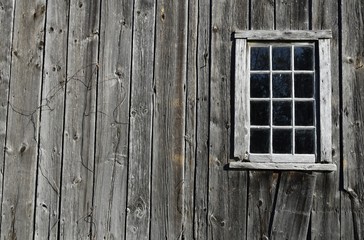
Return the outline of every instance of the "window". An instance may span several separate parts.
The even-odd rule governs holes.
[[[236,158],[245,162],[230,163],[231,167],[254,169],[285,169],[333,171],[337,167],[332,163],[331,148],[331,96],[330,45],[331,31],[245,31],[235,33],[235,96],[234,153]]]

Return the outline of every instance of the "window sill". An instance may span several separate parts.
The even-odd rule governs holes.
[[[242,170],[272,170],[291,171],[289,170],[296,171],[308,171],[329,172],[336,171],[338,167],[334,164],[330,163],[274,163],[267,163],[245,162],[230,162],[228,165],[229,169]]]

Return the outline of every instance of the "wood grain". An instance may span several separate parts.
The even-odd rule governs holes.
[[[36,174],[38,154],[38,143],[40,92],[42,81],[42,75],[44,44],[45,1],[35,1],[17,1],[15,9],[14,34],[12,46],[11,71],[10,80],[8,121],[7,129],[4,174],[2,208],[1,239],[31,239],[33,235],[35,207],[36,179]]]
[[[154,65],[152,63],[154,59],[155,16],[156,4],[152,1],[136,1],[134,7],[133,47],[132,56],[133,56],[132,69],[131,103],[130,107],[129,156],[128,191],[126,239],[149,239],[150,232],[151,202],[151,175],[152,153],[152,138],[153,104],[154,90],[153,92]]]
[[[217,0],[212,2],[212,13],[211,54],[210,102],[210,114],[209,167],[208,220],[209,222],[207,239],[238,239],[246,235],[246,229],[247,177],[247,172],[230,172],[225,170],[224,166],[233,155],[233,147],[231,143],[233,142],[232,124],[231,104],[234,102],[232,85],[234,73],[234,54],[233,45],[231,39],[232,32],[239,30],[245,30],[248,26],[248,1],[243,1]]]
[[[92,197],[94,184],[94,153],[96,102],[96,93],[98,64],[99,22],[99,18],[100,4],[98,0],[93,1],[70,1],[68,49],[65,115],[64,146],[61,194],[60,239],[80,239],[91,238],[91,227],[93,220],[93,201]]]
[[[155,63],[154,88],[155,93],[154,102],[153,133],[152,181],[151,234],[150,239],[176,239],[183,235],[182,221],[183,205],[183,173],[185,157],[184,155],[185,99],[186,70],[187,48],[187,3],[183,1],[173,1],[163,0],[157,2],[156,15]]]
[[[35,224],[35,239],[58,239],[60,196],[63,147],[64,102],[65,92],[65,86],[67,79],[67,68],[68,22],[69,6],[68,2],[51,0],[47,2],[45,34],[45,48],[43,76],[43,82],[41,106],[41,117],[39,147],[39,164],[38,162],[36,213]]]
[[[129,108],[131,73],[131,57],[133,25],[133,5],[128,1],[102,1],[100,27],[100,41],[99,70],[97,90],[97,117],[95,151],[95,178],[93,197],[94,204],[93,209],[93,236],[97,239],[125,239],[127,187],[128,156],[129,140],[128,136],[129,128]]]
[[[2,11],[0,11],[0,23],[2,27],[2,32],[0,35],[0,151],[1,149],[0,158],[0,169],[4,170],[6,143],[7,127],[9,91],[11,71],[12,55],[13,28],[14,18],[14,1],[7,0],[2,2]],[[4,171],[2,171],[0,177],[0,201],[2,201]],[[1,203],[0,205],[0,214],[1,212]],[[1,225],[0,230],[1,232]]]

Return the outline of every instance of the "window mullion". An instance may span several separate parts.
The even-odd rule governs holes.
[[[291,57],[292,79],[292,85],[291,83],[292,89],[292,154],[295,155],[295,99],[294,82],[294,49],[294,45],[292,45],[291,50]]]
[[[270,45],[269,50],[270,69],[270,154],[273,155],[273,99],[273,84],[272,77],[273,79],[272,72],[272,45]]]

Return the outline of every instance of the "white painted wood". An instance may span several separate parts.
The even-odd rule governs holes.
[[[291,162],[298,163],[302,162],[306,163],[309,162],[313,163],[317,160],[314,154],[297,154],[293,155],[289,154],[249,154],[249,161],[252,162]]]
[[[234,38],[238,39],[259,40],[316,40],[325,38],[332,38],[332,34],[331,30],[324,30],[308,31],[292,30],[288,31],[268,30],[256,30],[252,31],[238,31],[234,33]]]
[[[319,42],[319,66],[320,76],[319,80],[320,90],[319,96],[320,108],[320,133],[321,155],[321,162],[332,162],[332,125],[331,92],[331,67],[330,44],[330,39],[320,39]]]
[[[230,169],[251,170],[281,170],[288,171],[290,170],[295,171],[293,170],[302,171],[336,171],[338,167],[334,164],[325,164],[317,163],[313,164],[303,163],[263,163],[241,162],[230,162],[228,166],[229,166]]]
[[[240,159],[244,159],[245,154],[250,150],[248,148],[249,144],[249,125],[250,121],[249,116],[250,116],[249,111],[249,82],[247,70],[247,41],[244,39],[237,39],[235,47],[235,101],[234,124],[234,156]]]

